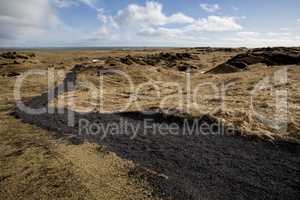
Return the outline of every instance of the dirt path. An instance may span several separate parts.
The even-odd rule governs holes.
[[[135,165],[130,161],[126,161],[113,153],[106,150],[99,145],[95,144],[86,143],[82,145],[72,145],[64,140],[58,140],[51,136],[48,131],[32,125],[24,123],[0,111],[0,199],[6,200],[25,199],[66,199],[91,200],[95,199],[112,200],[150,200],[159,199],[152,196],[153,193],[150,185],[146,185],[128,176],[129,172],[135,169]]]
[[[15,107],[15,100],[13,95],[15,78],[0,77],[0,89],[1,93],[0,100],[0,199],[10,200],[21,199],[73,199],[130,200],[158,199],[153,194],[152,187],[128,176],[129,172],[135,168],[134,162],[119,158],[114,152],[109,152],[100,145],[96,144],[86,143],[82,145],[71,145],[67,140],[55,138],[51,136],[52,133],[42,128],[25,123],[21,120],[9,115]],[[26,90],[22,90],[22,97],[29,99],[39,94],[47,89],[47,80],[31,78],[25,85]],[[38,69],[42,69],[40,65]]]
[[[194,133],[190,135],[183,135],[183,119],[174,117],[164,118],[159,112],[152,115],[144,115],[140,113],[121,113],[111,114],[93,113],[85,114],[75,113],[75,127],[67,127],[67,114],[56,114],[29,115],[17,109],[15,115],[22,118],[25,122],[31,123],[44,128],[56,131],[58,136],[67,137],[75,143],[85,140],[107,146],[107,148],[123,158],[132,160],[140,166],[140,170],[131,171],[131,175],[145,179],[152,184],[155,190],[163,197],[173,199],[297,199],[300,195],[300,150],[299,145],[284,143],[278,143],[274,144],[266,141],[248,139],[236,136],[216,135],[212,134],[206,135]],[[80,119],[87,119],[91,122],[97,121],[104,126],[115,123],[121,125],[128,124],[132,127],[142,127],[137,132],[137,136],[131,140],[133,130],[127,130],[126,134],[116,135],[113,129],[109,130],[107,137],[101,141],[101,135],[79,135],[78,124]],[[180,127],[175,133],[163,135],[154,133],[156,128],[149,128],[144,132],[145,119],[153,121],[152,125],[164,123],[168,124],[176,122]],[[47,94],[35,98],[27,104],[32,107],[38,107],[47,105]],[[76,73],[81,70],[73,69],[65,81],[76,82]],[[210,123],[209,119],[199,121]]]

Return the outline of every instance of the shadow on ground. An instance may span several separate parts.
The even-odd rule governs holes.
[[[93,113],[83,114],[74,112],[75,126],[68,126],[68,110],[64,110],[63,115],[56,112],[52,114],[30,115],[17,109],[14,115],[23,119],[24,121],[56,132],[57,136],[69,138],[74,144],[80,144],[83,140],[104,145],[111,151],[123,158],[132,160],[139,166],[129,174],[137,178],[145,179],[150,182],[159,195],[167,199],[268,199],[297,199],[300,194],[300,145],[287,143],[275,143],[259,140],[251,140],[239,136],[235,136],[215,134],[214,130],[210,132],[201,132],[193,131],[189,134],[185,134],[185,123],[192,125],[196,120],[200,126],[204,123],[211,124],[215,122],[213,118],[205,117],[200,119],[179,117],[155,112],[151,114],[145,114],[138,112],[116,113],[109,114],[99,113]],[[96,122],[99,126],[106,127],[107,135],[102,139],[104,130],[97,134],[87,134],[78,128],[81,119],[86,119],[91,123]],[[44,94],[29,101],[27,105],[34,108],[48,106],[48,95]],[[179,128],[171,133],[161,134],[156,133],[160,124],[177,124]],[[67,76],[64,85],[67,81],[76,83],[76,74],[81,68],[76,66]],[[127,130],[108,128],[112,123]],[[145,127],[145,121],[148,121],[147,127]],[[59,95],[56,89],[55,96]]]

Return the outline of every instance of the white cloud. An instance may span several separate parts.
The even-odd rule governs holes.
[[[300,18],[296,20],[298,21],[299,22],[300,22]]]
[[[0,46],[4,47],[23,46],[31,47],[34,46],[58,46],[71,45],[77,42],[87,34],[87,31],[80,27],[73,28],[64,24],[57,15],[57,7],[55,7],[52,0],[27,0],[25,1],[13,0],[1,2],[0,13]]]
[[[239,38],[246,39],[256,40],[269,39],[277,39],[275,38],[283,39],[288,36],[292,36],[293,35],[289,32],[248,32],[244,31],[246,32],[238,32],[237,35]]]
[[[228,36],[230,37],[225,37],[222,39],[225,44],[229,46],[242,46],[253,47],[280,46],[299,46],[300,42],[292,33],[286,32],[248,32],[244,31],[246,32],[238,32],[236,36],[237,37]]]
[[[248,32],[244,31],[246,32],[238,32],[237,35],[242,38],[252,38],[257,37],[261,34],[257,32]]]
[[[108,27],[104,26],[100,27],[100,28],[98,32],[99,34],[108,35],[111,33],[110,29]]]
[[[173,15],[168,18],[167,23],[193,23],[195,20],[191,17],[185,15],[181,13],[177,13]]]
[[[117,23],[121,25],[132,25],[139,24],[148,26],[157,25],[163,25],[167,22],[167,18],[162,12],[162,5],[158,3],[154,2],[147,2],[145,7],[134,4],[129,5],[126,9],[120,10],[116,18]]]
[[[299,46],[300,42],[300,40],[297,40],[297,38],[290,38],[284,37],[286,38],[278,37],[274,38],[270,36],[262,35],[260,37],[256,37],[250,38],[252,37],[247,38],[237,37],[226,37],[221,39],[221,41],[219,41],[219,44],[223,44],[224,46],[235,47],[245,46],[248,47],[265,47],[270,46],[268,47],[281,46]]]
[[[60,8],[67,8],[72,6],[76,6],[78,5],[78,1],[74,0],[54,0],[55,5]]]
[[[82,3],[83,3],[93,8],[96,8],[96,4],[97,0],[77,0],[80,1]]]
[[[183,35],[183,31],[179,29],[172,29],[160,27],[156,29],[152,28],[143,29],[137,33],[137,34],[141,36],[152,37],[166,37],[171,38],[169,37],[175,38]]]
[[[181,12],[166,14],[161,3],[149,1],[143,5],[131,4],[112,15],[102,9],[97,8],[96,0],[91,1],[79,0],[69,0],[60,6],[53,4],[53,0],[29,0],[25,1],[15,0],[11,0],[1,3],[0,12],[0,45],[12,45],[14,39],[18,45],[27,44],[56,45],[54,46],[65,45],[91,45],[146,46],[235,46],[261,46],[284,45],[299,45],[300,41],[286,29],[276,32],[260,32],[242,31],[243,28],[240,22],[242,18],[226,16],[210,16],[199,18],[194,18]],[[62,23],[56,14],[57,10],[68,6],[75,6],[83,3],[88,6],[94,9],[95,14],[100,21],[101,25],[92,29],[85,30],[78,27],[71,28]]]
[[[163,8],[161,4],[156,2],[148,1],[145,6],[142,6],[134,4],[128,5],[126,8],[119,11],[116,16],[112,16],[106,15],[102,12],[99,12],[98,18],[107,25],[108,21],[113,24],[115,24],[114,27],[129,28],[136,28],[140,30],[142,29],[152,30],[148,28],[161,27],[170,24],[177,24],[177,27],[187,31],[191,30],[194,31],[209,31],[213,32],[226,31],[233,31],[242,29],[242,26],[238,23],[234,17],[218,16],[208,16],[207,18],[203,18],[195,19],[182,13],[176,13],[168,16],[163,13]]]
[[[57,7],[61,8],[65,8],[73,6],[77,6],[81,3],[82,4],[84,4],[94,9],[97,9],[96,4],[97,0],[54,0],[54,4],[55,3]]]
[[[205,11],[208,12],[215,12],[222,9],[221,8],[218,4],[200,4],[200,8]]]
[[[271,36],[289,36],[292,34],[289,32],[267,32],[266,35]]]
[[[162,10],[163,8],[161,3],[150,1],[148,3],[147,1],[145,6],[141,6],[134,4],[130,4],[127,8],[120,10],[115,18],[116,23],[120,25],[120,26],[124,25],[129,26],[127,25],[132,25],[136,26],[137,25],[145,27],[152,26],[160,26],[165,25],[171,23],[190,23],[194,21],[194,19],[181,13],[175,13],[174,15],[168,16],[165,15]]]
[[[210,16],[207,18],[201,18],[199,19],[189,26],[187,28],[191,30],[198,31],[221,32],[222,31],[234,31],[242,29],[242,26],[236,22],[235,18],[231,17],[214,16]]]
[[[56,27],[60,25],[60,21],[58,17],[57,17],[48,0],[28,0],[26,1],[12,0],[1,2],[0,13],[0,27],[1,25],[0,34],[0,38],[15,38],[21,36],[25,37],[28,36],[33,37],[36,35],[42,34],[45,31]]]
[[[103,25],[108,26],[114,27],[117,28],[118,26],[115,21],[113,17],[109,15],[106,15],[104,9],[97,9],[97,17]]]
[[[283,27],[278,30],[282,31],[291,31],[292,29],[287,27]]]
[[[108,15],[102,10],[98,12],[98,18],[102,24],[101,28],[91,37],[103,41],[122,41],[123,44],[126,41],[131,41],[133,46],[137,42],[148,44],[153,40],[162,44],[170,43],[170,39],[179,42],[199,42],[207,39],[203,34],[207,32],[227,32],[241,30],[242,26],[237,22],[237,18],[224,16],[210,16],[203,18],[196,19],[180,12],[167,15],[163,12],[163,5],[157,2],[149,1],[143,5],[131,4],[124,8],[118,11],[116,15]]]

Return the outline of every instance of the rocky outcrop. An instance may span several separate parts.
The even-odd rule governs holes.
[[[218,66],[207,72],[208,73],[229,73],[247,70],[251,64],[252,65],[262,63],[268,66],[294,65],[300,64],[300,49],[296,48],[262,48],[260,49],[252,49],[245,53],[239,54],[232,58],[226,62]]]

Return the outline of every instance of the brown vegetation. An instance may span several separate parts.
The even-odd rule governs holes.
[[[257,198],[284,198],[299,196],[299,145],[290,143],[300,143],[299,72],[298,57],[298,49],[257,49],[248,51],[244,49],[192,48],[194,49],[150,49],[142,51],[62,51],[51,52],[40,51],[30,56],[25,52],[21,53],[29,58],[1,58],[0,75],[0,127],[0,159],[1,163],[0,176],[0,196],[6,199],[30,199],[34,197],[42,199],[62,198],[67,199],[187,199],[228,199],[232,197],[249,198],[253,195]],[[83,143],[66,130],[75,131],[66,127],[63,116],[52,117],[48,115],[31,117],[19,112],[19,120],[9,114],[15,110],[15,100],[13,96],[13,87],[18,76],[30,69],[49,69],[76,72],[76,82],[90,81],[98,89],[103,88],[105,112],[117,114],[104,114],[98,99],[91,99],[90,91],[85,86],[60,94],[48,104],[53,106],[71,109],[77,113],[90,111],[90,118],[101,118],[108,121],[117,120],[121,117],[138,124],[138,118],[146,118],[138,111],[151,110],[158,115],[158,123],[162,121],[174,121],[179,124],[182,118],[199,118],[204,121],[220,121],[225,125],[232,125],[238,129],[239,137],[214,136],[208,137],[142,136],[133,141],[123,137],[118,138],[110,137],[100,142],[94,138],[87,138],[88,143]],[[256,111],[272,121],[276,108],[276,90],[288,90],[288,128],[286,132],[272,128],[252,114],[250,101],[257,84],[268,76],[273,89],[267,88],[255,92],[253,105]],[[47,91],[47,76],[33,76],[26,79],[22,89],[22,100],[33,103],[33,99],[40,100],[41,94]],[[132,79],[134,85],[138,86],[145,83],[152,83],[141,88],[138,93],[132,93],[127,80],[115,71],[126,72]],[[188,85],[194,90],[198,86],[194,101],[197,105],[187,106],[190,99]],[[281,84],[275,81],[278,72],[287,71],[287,81]],[[66,74],[56,74],[56,85],[62,84]],[[134,96],[133,103],[122,113],[117,112]],[[165,82],[175,82],[181,86],[182,95],[178,95],[178,88],[173,85],[166,85]],[[66,102],[59,104],[59,98],[67,99],[73,97],[74,103]],[[227,86],[225,99],[221,94],[223,85]],[[165,101],[164,107],[159,106],[163,99],[170,96]],[[99,78],[103,74],[104,82],[100,85]],[[253,140],[239,136],[255,136]],[[248,55],[256,61],[247,61]],[[158,86],[159,96],[153,85]],[[205,83],[213,83],[216,89]],[[167,110],[170,115],[160,114]],[[26,121],[36,125],[25,124]],[[87,110],[92,105],[93,110]],[[186,81],[190,75],[190,82]],[[265,139],[273,141],[267,143]]]

